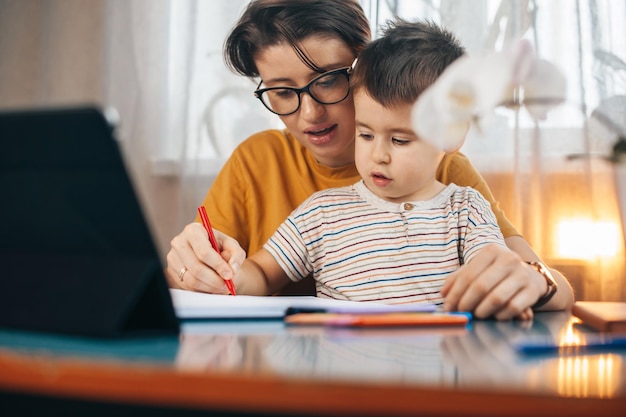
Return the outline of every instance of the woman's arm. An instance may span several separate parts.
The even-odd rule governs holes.
[[[572,308],[575,300],[574,292],[568,280],[557,270],[549,268],[553,277],[557,282],[558,288],[556,292],[549,302],[537,310],[568,310]],[[524,239],[520,236],[512,236],[505,239],[507,246],[521,257],[525,261],[540,261],[540,259]],[[532,272],[540,275],[534,268],[530,268]]]
[[[504,237],[507,248],[491,245],[485,250],[481,250],[474,260],[449,276],[442,292],[446,298],[445,305],[447,309],[473,311],[477,317],[487,317],[494,316],[499,319],[521,318],[528,319],[533,317],[531,308],[540,297],[546,293],[547,286],[546,279],[534,268],[525,262],[530,261],[539,261],[540,259],[527,242],[518,233],[499,207],[486,182],[465,156],[458,152],[446,156],[438,168],[437,177],[441,182],[469,186],[479,191],[490,204]],[[562,310],[571,308],[574,301],[574,295],[572,287],[562,274],[555,270],[550,270],[558,285],[557,292],[549,302],[542,306],[539,310]]]

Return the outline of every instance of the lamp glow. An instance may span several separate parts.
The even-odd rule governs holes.
[[[589,219],[570,219],[568,220],[562,220],[558,225],[557,231],[558,241],[558,256],[567,259],[579,259],[588,260],[600,257],[609,257],[616,256],[618,252],[620,235],[619,231],[619,227],[616,223],[607,221],[599,221],[595,222]]]

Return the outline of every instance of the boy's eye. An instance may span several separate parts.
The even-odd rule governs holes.
[[[405,140],[396,138],[392,138],[392,142],[395,144],[400,145],[404,145],[410,142],[409,140]]]
[[[369,140],[373,139],[373,135],[366,133],[361,132],[357,134],[359,135],[358,136],[362,138],[362,139]]]

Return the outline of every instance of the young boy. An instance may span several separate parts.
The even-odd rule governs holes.
[[[465,52],[453,36],[433,23],[397,21],[389,26],[382,37],[370,43],[358,58],[350,80],[354,98],[356,122],[355,161],[362,180],[351,186],[324,190],[313,195],[297,208],[266,243],[263,249],[247,259],[235,278],[238,294],[272,294],[291,281],[299,281],[312,273],[318,296],[340,299],[394,303],[425,302],[442,305],[441,289],[447,275],[467,263],[487,244],[504,245],[504,241],[488,202],[475,190],[453,184],[446,186],[435,179],[436,170],[445,153],[417,137],[412,127],[411,109],[419,94],[432,84],[448,65]]]

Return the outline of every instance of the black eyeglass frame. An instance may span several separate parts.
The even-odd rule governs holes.
[[[349,81],[353,68],[353,66],[344,67],[322,73],[310,81],[308,84],[301,88],[281,86],[271,87],[259,89],[264,80],[259,81],[257,88],[254,92],[254,96],[261,101],[262,104],[271,112],[280,116],[286,116],[297,112],[301,106],[301,94],[305,92],[314,100],[318,103],[325,105],[330,105],[339,103],[345,100],[349,95],[351,90]],[[329,75],[333,75],[336,74],[341,74],[345,75],[348,81],[348,87],[345,95],[341,99],[331,102],[324,102],[318,99],[310,90],[311,86],[321,78]],[[296,92],[298,99],[298,105],[293,111],[286,113],[279,113],[269,107],[262,98],[263,93],[273,90],[290,90]]]

